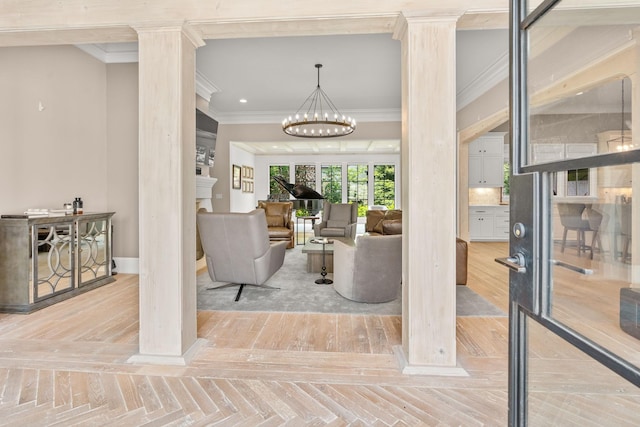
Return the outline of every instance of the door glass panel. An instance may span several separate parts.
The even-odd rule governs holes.
[[[542,326],[530,318],[527,325],[529,342],[528,361],[528,426],[598,426],[634,426],[638,424],[640,409],[640,401],[638,388]]]
[[[534,23],[528,32],[529,46],[527,62],[527,98],[529,122],[525,164],[537,164],[621,151],[640,149],[638,136],[631,133],[632,123],[633,87],[628,76],[636,73],[633,61],[637,47],[632,43],[634,31],[640,21],[640,7],[630,7],[623,10],[599,9],[589,11],[578,8],[579,3],[562,1],[559,5],[566,7],[571,5],[572,9],[554,9]],[[570,181],[578,185],[580,181]]]
[[[640,366],[640,264],[639,244],[637,234],[640,229],[640,221],[634,219],[634,208],[638,203],[633,193],[633,184],[640,173],[640,164],[623,165],[589,169],[589,179],[595,183],[595,191],[587,197],[565,197],[551,196],[551,245],[550,256],[552,260],[551,275],[551,294],[548,314],[556,320],[635,365]]]

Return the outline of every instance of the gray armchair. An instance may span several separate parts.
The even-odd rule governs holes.
[[[325,201],[323,208],[322,221],[314,226],[314,234],[318,237],[348,237],[355,238],[356,232],[358,213],[358,204],[333,204]]]
[[[402,235],[375,236],[367,235],[359,236],[354,247],[337,240],[334,241],[334,271],[333,284],[334,288],[339,294],[348,299],[359,302],[378,303],[392,301],[399,297],[401,289],[402,271]]]
[[[266,218],[264,210],[258,209],[248,213],[219,213],[201,212],[197,214],[197,223],[206,260],[209,275],[214,282],[231,282],[220,287],[240,285],[235,301],[239,300],[244,286],[249,285],[259,286],[276,289],[263,284],[283,265],[286,247],[289,241],[283,241],[270,244]]]

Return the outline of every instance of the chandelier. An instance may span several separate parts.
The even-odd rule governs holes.
[[[310,94],[294,115],[284,119],[282,123],[283,131],[287,134],[292,136],[310,138],[325,138],[343,136],[350,134],[356,129],[356,121],[350,117],[346,117],[341,114],[320,86],[320,69],[323,64],[314,64],[317,69],[318,80],[316,89]]]
[[[625,94],[624,87],[625,83],[625,79],[621,79],[621,119],[620,136],[612,139],[607,140],[607,145],[610,152],[619,151],[617,152],[632,150],[639,148],[631,142],[634,142],[630,136],[625,136],[625,123],[631,130],[631,123],[629,120],[625,120],[625,105],[624,100]]]

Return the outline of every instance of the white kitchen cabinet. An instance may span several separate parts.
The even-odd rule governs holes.
[[[469,219],[469,232],[471,240],[482,240],[493,239],[494,225],[494,216],[490,214],[470,214]]]
[[[491,133],[480,137],[470,143],[469,148],[468,173],[469,171],[469,187],[503,187],[504,165],[504,133]]]
[[[507,241],[509,238],[510,227],[509,220],[509,206],[503,206],[491,205],[489,206],[471,206],[469,209],[469,233],[471,241]]]
[[[500,240],[508,240],[511,228],[510,226],[509,209],[508,207],[504,207],[500,207],[494,208],[495,217],[494,220],[494,238]]]

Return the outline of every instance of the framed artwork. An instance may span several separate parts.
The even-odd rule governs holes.
[[[208,154],[208,150],[205,146],[196,145],[196,164],[199,165],[205,165],[207,160]]]
[[[242,172],[241,174],[242,178],[253,179],[253,167],[247,166],[242,166]]]
[[[241,167],[237,165],[232,165],[232,188],[235,189],[240,189],[241,187]]]
[[[242,191],[246,193],[253,193],[254,191],[254,182],[250,180],[242,180]]]

